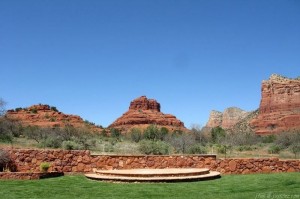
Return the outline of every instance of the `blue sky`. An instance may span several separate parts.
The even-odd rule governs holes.
[[[62,112],[79,115],[83,118],[101,125],[107,126],[128,109],[130,101],[142,95],[159,100],[163,112],[174,114],[189,127],[193,124],[205,125],[212,109],[223,111],[227,107],[236,106],[246,110],[253,110],[259,107],[260,99],[261,80],[268,79],[273,72],[290,77],[300,76],[300,0],[240,0],[232,1],[210,0],[105,0],[74,0],[70,1],[52,0],[28,0],[24,1],[0,0],[0,67],[1,71],[0,96],[8,103],[7,108],[25,107],[39,103],[54,105]]]

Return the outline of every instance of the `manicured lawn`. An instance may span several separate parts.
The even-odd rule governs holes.
[[[127,198],[131,199],[140,198],[182,198],[186,199],[193,198],[234,198],[243,199],[250,198],[254,199],[267,198],[290,198],[300,198],[300,173],[283,173],[281,174],[263,174],[241,175],[227,175],[219,179],[208,181],[178,183],[138,184],[108,183],[89,180],[82,176],[67,176],[49,179],[28,181],[6,180],[0,180],[0,198],[6,199],[27,198],[35,198],[39,199],[46,198],[56,199],[63,198],[106,198]]]

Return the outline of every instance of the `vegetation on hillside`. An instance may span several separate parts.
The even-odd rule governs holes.
[[[182,154],[217,153],[226,158],[228,156],[240,156],[247,152],[255,153],[261,156],[262,150],[267,155],[272,155],[282,153],[290,153],[289,158],[295,158],[299,157],[300,149],[300,131],[296,132],[285,132],[277,135],[261,136],[257,135],[252,132],[241,132],[237,133],[231,132],[227,132],[220,127],[213,128],[209,131],[205,131],[198,126],[193,126],[190,132],[184,132],[177,130],[170,132],[167,128],[154,125],[149,125],[145,130],[134,128],[125,134],[114,128],[109,129],[105,129],[100,133],[91,132],[88,127],[78,128],[68,125],[62,128],[43,128],[35,126],[23,126],[17,121],[12,120],[5,117],[4,101],[0,99],[0,143],[13,147],[17,146],[21,146],[44,148],[62,148],[68,150],[89,149],[98,153],[140,154],[152,154],[156,155],[175,154]],[[87,121],[85,123],[92,123]]]

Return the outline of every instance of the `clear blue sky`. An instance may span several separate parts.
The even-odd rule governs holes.
[[[290,77],[300,76],[300,0],[240,0],[232,1],[210,0],[82,0],[63,1],[59,0],[0,0],[0,66],[1,72],[0,97],[8,102],[7,108],[26,107],[39,102],[55,106],[62,112],[79,115],[83,118],[101,125],[107,126],[128,109],[130,101],[142,95],[156,99],[161,103],[162,111],[176,115],[188,127],[195,123],[203,125],[207,122],[210,110],[214,109],[222,111],[227,107],[236,106],[246,110],[253,110],[259,107],[260,99],[261,80],[268,79],[273,72]]]

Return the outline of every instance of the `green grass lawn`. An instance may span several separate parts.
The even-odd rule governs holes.
[[[160,183],[156,184],[148,183],[108,183],[89,180],[82,176],[66,176],[62,177],[28,181],[8,180],[0,180],[0,198],[6,199],[27,198],[35,198],[39,199],[46,198],[56,199],[63,198],[106,198],[127,198],[131,199],[140,198],[182,198],[186,199],[193,198],[235,198],[242,199],[251,198],[255,199],[268,198],[300,198],[300,173],[283,173],[279,174],[262,174],[240,175],[226,175],[219,179],[209,181],[174,183]]]

